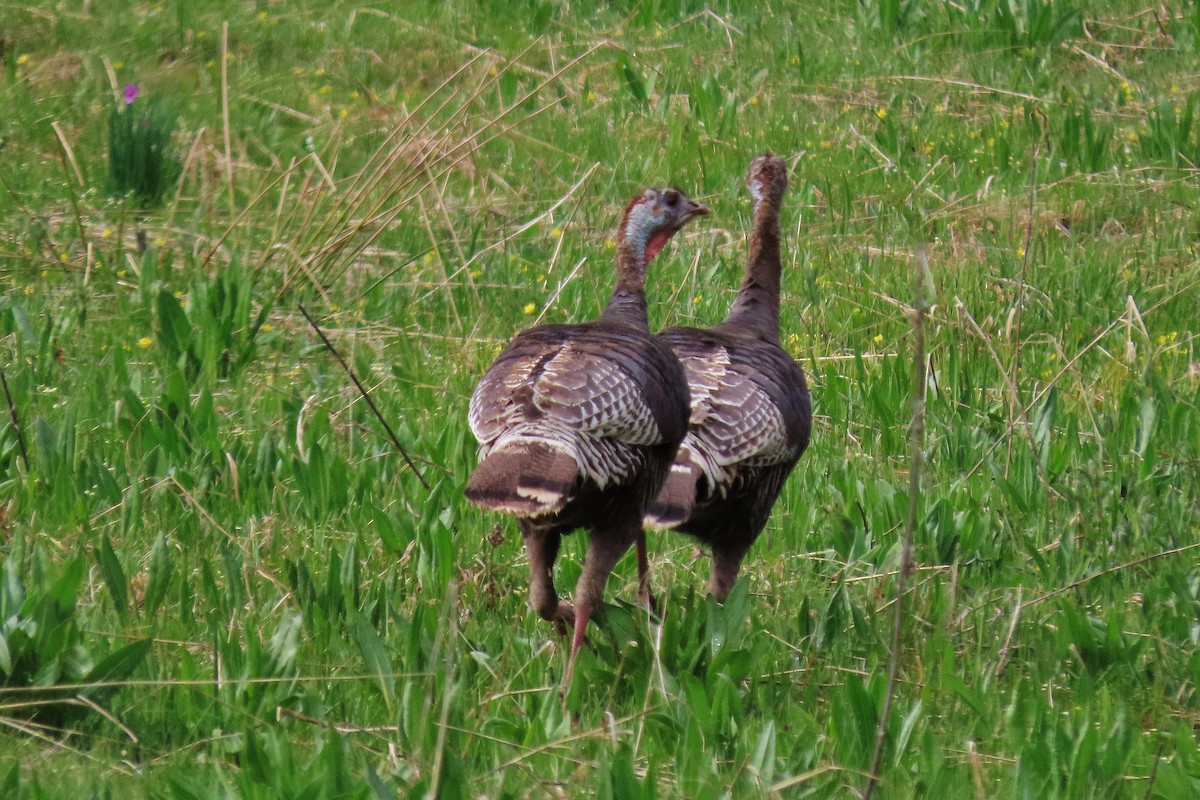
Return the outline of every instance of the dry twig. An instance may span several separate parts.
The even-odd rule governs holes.
[[[912,422],[910,433],[910,458],[908,515],[902,537],[901,561],[897,580],[887,686],[883,704],[877,724],[875,745],[866,785],[862,796],[863,800],[870,800],[878,781],[887,734],[887,725],[898,677],[903,632],[904,602],[908,575],[913,566],[913,543],[915,534],[923,459],[922,453],[927,379],[924,320],[933,300],[933,284],[925,251],[921,248],[916,255],[917,271],[913,313],[914,363]]]
[[[27,450],[21,426],[19,420],[16,407],[8,385],[5,372],[0,369],[0,382],[3,386],[3,390],[6,398],[11,421],[17,437],[21,457],[27,472],[29,471],[29,462]]]
[[[334,356],[355,385],[373,413],[387,432],[393,444],[398,450],[406,463],[426,490],[432,488],[420,472],[390,425],[379,410],[364,386],[348,364],[332,344],[303,305],[299,304],[299,309],[306,319],[316,332],[326,347]]]

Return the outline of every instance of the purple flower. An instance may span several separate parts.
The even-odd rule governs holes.
[[[128,85],[124,87],[124,100],[126,105],[132,105],[138,94],[138,89],[137,85]]]

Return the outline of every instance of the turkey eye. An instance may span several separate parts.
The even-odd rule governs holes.
[[[668,206],[675,207],[678,203],[679,199],[679,195],[675,192],[671,192],[666,195],[666,202]]]

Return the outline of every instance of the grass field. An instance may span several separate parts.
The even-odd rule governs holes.
[[[0,788],[3,798],[638,798],[857,797],[867,784],[877,726],[888,730],[875,798],[1193,798],[1200,795],[1200,223],[1198,215],[1200,3],[1054,0],[871,1],[812,4],[689,1],[406,3],[21,0],[0,4],[0,344],[11,411],[0,408]],[[793,165],[784,215],[784,338],[811,378],[815,435],[726,607],[703,597],[708,561],[686,538],[659,532],[650,541],[661,627],[637,607],[633,558],[619,564],[567,698],[557,692],[567,648],[524,604],[527,567],[514,524],[467,505],[461,491],[475,456],[464,413],[472,386],[506,340],[531,323],[593,318],[609,297],[618,211],[641,186],[675,184],[714,210],[677,237],[650,268],[651,325],[715,323],[728,310],[746,253],[748,161],[768,149]],[[909,497],[914,267],[925,247],[938,295],[926,325],[929,377],[916,547],[900,651],[890,649],[896,571]],[[171,119],[179,174],[159,203],[110,196],[109,117],[119,109]],[[424,487],[298,309],[303,302],[367,386],[430,488]],[[584,542],[573,536],[560,559],[559,585],[574,586]],[[891,659],[900,659],[895,701],[880,720]]]

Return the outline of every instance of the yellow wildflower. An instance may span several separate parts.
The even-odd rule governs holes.
[[[21,66],[26,65],[32,58],[27,54],[22,54],[16,58],[16,65]]]
[[[884,338],[882,334],[877,334],[873,337],[872,341],[877,344],[882,342]]]
[[[522,310],[524,314],[528,315],[532,315],[536,309],[536,305],[532,302],[525,305]]]
[[[138,346],[144,349],[150,347],[152,343],[152,339],[147,336],[143,336],[137,342]]]

